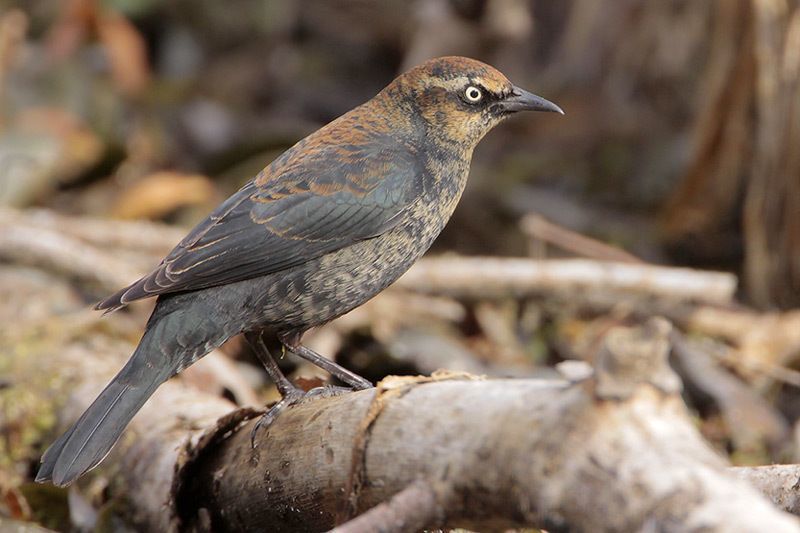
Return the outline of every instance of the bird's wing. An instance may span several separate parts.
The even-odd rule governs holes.
[[[156,295],[201,289],[254,278],[292,267],[365,239],[380,235],[400,223],[402,213],[422,194],[424,172],[417,158],[409,150],[371,146],[342,157],[324,150],[297,162],[277,161],[227,200],[198,225],[171,251],[154,271],[99,303],[95,308],[113,310],[132,301]]]

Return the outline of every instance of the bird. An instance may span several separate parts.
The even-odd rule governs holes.
[[[451,216],[463,192],[475,146],[495,126],[511,115],[525,110],[564,113],[556,104],[516,86],[497,69],[474,59],[453,56],[431,59],[399,75],[373,98],[312,133],[280,155],[190,231],[152,272],[98,303],[94,308],[111,312],[143,298],[158,297],[140,342],[128,361],[79,419],[44,452],[35,481],[67,486],[104,460],[134,415],[161,384],[231,338],[242,333],[283,396],[262,420],[269,423],[280,410],[298,402],[305,394],[282,374],[268,346],[279,346],[319,366],[354,390],[370,388],[372,383],[304,346],[300,340],[306,331],[326,323],[365,303],[400,277],[425,253]]]

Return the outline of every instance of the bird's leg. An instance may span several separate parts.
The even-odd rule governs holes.
[[[244,335],[246,340],[266,370],[281,395],[281,399],[276,403],[260,418],[251,431],[251,447],[255,448],[255,441],[258,431],[262,428],[268,428],[281,413],[288,407],[299,402],[305,396],[305,392],[294,385],[281,371],[263,339],[261,333],[249,332]]]
[[[300,343],[301,334],[293,333],[291,334],[282,334],[278,335],[278,339],[283,345],[283,346],[296,355],[325,370],[355,390],[364,390],[374,387],[369,381],[306,347]]]
[[[282,397],[284,396],[291,395],[300,390],[283,374],[274,358],[267,347],[260,333],[245,333],[244,337],[260,361],[263,365],[269,376],[275,384]]]
[[[294,385],[282,372],[263,339],[261,333],[249,332],[244,335],[245,339],[261,362],[281,395],[281,399],[275,404],[260,418],[251,431],[251,446],[255,448],[258,430],[268,428],[285,409],[300,402],[306,398],[323,398],[337,395],[347,390],[339,387],[318,387],[306,393]],[[356,390],[370,389],[373,385],[365,379],[301,345],[299,341],[300,335],[279,335],[278,338],[284,348],[304,359],[327,371]]]

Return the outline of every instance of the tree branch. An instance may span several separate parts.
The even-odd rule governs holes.
[[[377,531],[384,533],[411,531],[419,531],[431,524],[441,523],[444,512],[439,501],[441,497],[430,483],[418,480],[390,498],[387,502],[381,503],[357,517],[340,526],[333,529],[330,533],[371,533]]]
[[[589,288],[598,288],[607,291],[622,291],[651,296],[688,299],[709,303],[729,303],[735,294],[737,281],[735,276],[727,273],[698,271],[686,268],[666,267],[645,264],[601,262],[583,259],[544,260],[477,257],[442,257],[420,261],[395,283],[395,287],[419,292],[477,298],[518,297],[553,291],[580,291]]]
[[[303,403],[285,412],[261,437],[255,450],[249,444],[251,410],[237,410],[228,402],[173,381],[164,385],[136,418],[108,459],[90,475],[109,476],[111,496],[125,496],[137,524],[158,530],[182,527],[220,530],[321,531],[385,502],[389,503],[343,528],[374,523],[470,527],[481,530],[533,526],[581,531],[625,531],[648,527],[683,530],[701,526],[713,531],[740,530],[800,531],[795,520],[780,512],[752,488],[726,472],[724,461],[702,440],[677,391],[679,383],[666,365],[667,329],[662,320],[637,329],[612,328],[598,357],[596,374],[571,368],[563,380],[474,380],[462,375],[440,374],[427,378],[389,378],[376,389]],[[90,349],[77,339],[66,343],[62,351],[11,353],[9,399],[27,390],[47,390],[62,429],[84,409],[132,347],[127,343],[105,342],[99,332]],[[364,478],[361,484],[350,483],[355,473]]]

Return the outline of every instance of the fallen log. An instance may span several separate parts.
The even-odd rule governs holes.
[[[732,469],[733,473],[753,486],[764,494],[777,506],[786,511],[796,515],[800,515],[800,465],[789,464],[787,465],[770,465],[750,467],[736,467]]]
[[[593,373],[587,365],[568,365],[561,380],[479,380],[459,375],[386,379],[374,390],[310,401],[289,409],[269,429],[258,434],[255,449],[250,444],[253,410],[235,410],[229,402],[186,387],[178,380],[165,384],[136,418],[116,448],[94,475],[108,476],[110,495],[124,498],[136,523],[152,529],[323,531],[341,523],[342,531],[408,531],[420,527],[464,526],[486,531],[509,527],[545,527],[553,531],[630,531],[650,528],[675,532],[701,527],[708,531],[800,531],[797,521],[773,507],[766,498],[727,471],[725,461],[702,440],[679,395],[680,382],[666,364],[668,329],[661,320],[640,328],[610,330]],[[117,364],[105,354],[125,350],[102,345],[97,354],[73,345],[60,354],[41,355],[58,361],[31,360],[11,368],[10,390],[47,383],[62,391],[55,405],[61,430],[93,399]]]

